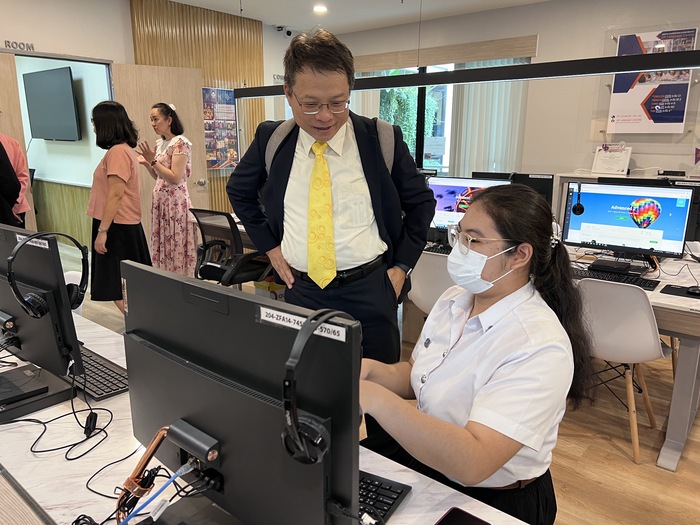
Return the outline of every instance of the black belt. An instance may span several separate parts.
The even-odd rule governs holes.
[[[349,284],[362,278],[368,275],[375,270],[381,267],[384,263],[384,256],[381,255],[373,260],[357,267],[337,272],[336,276],[325,288],[331,288]],[[292,274],[296,277],[304,281],[316,283],[308,274],[309,273],[299,271],[291,267]]]

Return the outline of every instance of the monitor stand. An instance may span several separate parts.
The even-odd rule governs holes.
[[[170,505],[160,517],[156,520],[157,525],[246,525],[202,495],[195,497],[191,497],[183,498]],[[154,523],[150,518],[138,523],[140,525]]]
[[[32,364],[26,364],[5,372],[0,373],[0,422],[6,422],[70,399],[75,395],[71,385],[55,375]]]

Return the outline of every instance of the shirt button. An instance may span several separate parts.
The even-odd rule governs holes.
[[[421,383],[425,383],[427,380],[427,375],[425,374],[423,374],[420,379]]]
[[[447,356],[448,352],[446,351],[444,351],[442,355],[443,357],[443,358]]]
[[[424,347],[426,347],[426,348],[430,346],[431,342],[430,338],[426,338],[424,342]]]

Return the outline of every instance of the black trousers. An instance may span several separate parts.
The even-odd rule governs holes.
[[[313,309],[330,308],[346,312],[362,324],[362,337],[363,357],[371,358],[387,363],[394,363],[399,360],[401,349],[397,317],[398,302],[392,285],[387,274],[387,264],[383,265],[366,276],[354,282],[336,287],[319,288],[315,283],[296,278],[292,288],[285,290],[285,302]]]
[[[366,421],[368,437],[360,444],[388,458],[423,474],[437,481],[531,525],[552,525],[555,521],[557,510],[556,498],[551,475],[549,470],[532,482],[522,488],[504,489],[494,489],[474,487],[466,487],[449,479],[439,472],[415,459],[370,416],[366,416]]]

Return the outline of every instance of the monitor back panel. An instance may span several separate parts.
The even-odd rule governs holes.
[[[325,489],[330,480],[331,453],[321,463],[306,465],[295,460],[284,451],[279,435],[285,426],[282,402],[269,398],[192,364],[132,334],[126,334],[125,347],[130,377],[130,396],[132,401],[132,418],[136,438],[147,444],[159,429],[181,419],[220,442],[220,459],[207,466],[224,476],[220,490],[206,492],[207,497],[233,514],[241,523],[263,525],[278,523],[293,525],[325,524]],[[166,438],[155,456],[174,472],[187,460],[188,453]],[[185,480],[196,483],[195,474],[187,474]]]
[[[122,275],[126,288],[126,334],[134,334],[180,357],[267,396],[281,400],[286,365],[299,328],[310,312],[306,309],[252,294],[155,269],[132,262],[122,262]],[[347,472],[346,476],[332,476],[331,494],[356,494],[358,485],[359,439],[358,432],[360,421],[358,384],[361,355],[361,328],[359,322],[333,318],[333,324],[342,329],[338,338],[313,335],[306,346],[295,373],[299,408],[321,417],[331,417],[338,406],[342,406],[344,412],[333,421],[331,436],[333,454],[331,471]],[[279,434],[284,426],[282,420],[275,436],[282,448]],[[342,503],[357,508],[355,500]],[[130,365],[130,389],[133,384]],[[132,403],[139,397],[131,395]]]

